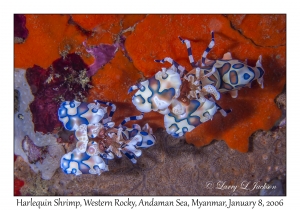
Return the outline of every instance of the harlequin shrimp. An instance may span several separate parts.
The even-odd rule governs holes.
[[[169,109],[169,113],[164,115],[164,125],[166,129],[167,133],[168,133],[175,137],[183,136],[187,132],[191,131],[200,124],[212,119],[213,115],[216,113],[219,108],[217,106],[214,102],[203,97],[198,98],[200,99],[187,100],[183,100],[185,101],[174,99]]]
[[[135,123],[132,128],[127,128],[124,124],[132,120],[138,120],[143,118],[143,112],[142,115],[125,118],[119,126],[115,128],[115,123],[111,121],[116,108],[114,104],[97,100],[93,103],[77,102],[79,101],[66,101],[62,103],[58,111],[59,120],[62,122],[65,128],[70,131],[75,131],[75,136],[78,141],[74,150],[64,155],[61,159],[61,168],[65,173],[78,175],[83,174],[96,174],[100,175],[103,171],[108,171],[108,160],[113,159],[115,154],[118,157],[122,157],[122,153],[129,158],[132,163],[136,163],[137,159],[142,153],[141,148],[147,148],[154,145],[155,141],[155,137],[150,126],[147,124],[142,128]],[[109,115],[107,112],[107,107],[101,105],[111,106]]]
[[[190,63],[194,69],[188,73],[186,69],[171,58],[167,57],[161,60],[154,60],[161,63],[168,62],[173,65],[167,70],[172,72],[176,81],[173,85],[171,77],[168,81],[168,87],[176,88],[177,93],[165,99],[164,103],[160,103],[165,105],[164,110],[159,110],[152,108],[143,111],[147,112],[152,110],[157,111],[165,115],[164,120],[165,127],[168,133],[176,137],[181,136],[190,131],[202,123],[212,119],[214,114],[218,111],[225,117],[230,110],[224,111],[213,99],[220,100],[220,93],[229,91],[232,97],[237,97],[237,91],[244,86],[249,86],[253,80],[257,80],[263,89],[263,79],[264,71],[261,64],[261,55],[254,68],[240,61],[232,58],[229,52],[225,54],[222,59],[216,60],[210,60],[206,58],[208,54],[214,45],[214,32],[211,32],[212,38],[210,43],[202,55],[201,66],[195,63],[192,53],[190,42],[179,37],[180,41],[186,44]],[[142,106],[154,107],[152,97],[159,92],[154,89],[149,87],[145,93],[145,87],[141,84],[132,87],[129,92],[139,87],[139,91],[132,98],[133,104],[141,111]],[[163,68],[157,75],[165,75],[166,70]],[[160,80],[161,87],[166,80]],[[148,84],[153,77],[143,83]],[[161,93],[167,90],[160,88]],[[178,82],[179,77],[182,83]]]
[[[177,97],[172,99],[167,111],[164,112],[164,125],[168,133],[175,137],[183,136],[187,132],[191,131],[200,124],[212,119],[214,114],[219,110],[223,116],[227,116],[227,112],[220,107],[214,100],[210,95],[213,95],[218,101],[220,97],[220,94],[213,85],[209,85],[201,86],[201,89],[194,89],[189,85],[185,79],[187,72],[184,67],[180,65],[175,61],[168,57],[161,60],[154,60],[157,62],[163,63],[167,61],[172,64],[171,68],[175,72],[177,72],[178,77],[180,77],[182,81],[182,85],[180,87],[180,95]],[[196,85],[200,86],[199,81],[192,81]],[[209,98],[204,97],[208,94]]]
[[[132,101],[133,103],[139,111],[144,112],[156,111],[166,116],[164,121],[167,132],[175,136],[181,136],[190,131],[202,123],[210,120],[219,108],[214,102],[202,97],[190,100],[181,94],[182,86],[182,77],[184,74],[184,68],[174,61],[172,60],[172,65],[169,69],[164,68],[149,79],[131,87],[130,86],[129,93],[134,90],[139,89],[132,97]],[[206,88],[210,91],[208,87]]]
[[[144,112],[157,111],[163,114],[168,113],[168,108],[171,103],[173,99],[177,98],[180,95],[181,79],[176,69],[172,67],[168,69],[162,67],[162,71],[157,72],[154,76],[145,81],[141,82],[136,85],[130,87],[128,94],[134,90],[139,89],[132,98],[133,103],[139,111]]]
[[[257,80],[261,88],[263,88],[263,80],[264,70],[261,63],[261,57],[260,55],[255,67],[248,66],[247,61],[243,62],[236,59],[233,59],[230,52],[225,53],[222,59],[215,60],[211,60],[207,59],[207,55],[213,47],[215,43],[214,38],[214,32],[211,32],[211,42],[203,53],[200,66],[194,62],[190,41],[185,39],[179,38],[181,42],[186,44],[189,59],[190,63],[194,69],[185,75],[185,79],[190,83],[190,87],[192,91],[189,96],[193,97],[193,90],[201,91],[201,86],[204,87],[208,85],[214,86],[220,93],[225,92],[229,92],[233,98],[236,98],[238,94],[238,90],[246,86],[251,87],[252,81]]]

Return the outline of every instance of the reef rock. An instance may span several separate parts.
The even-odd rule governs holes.
[[[213,141],[210,145],[200,148],[196,148],[192,145],[186,143],[184,138],[174,138],[161,129],[154,133],[157,137],[155,146],[143,151],[143,155],[136,164],[132,164],[130,160],[126,159],[118,159],[109,161],[110,171],[103,173],[100,177],[90,174],[78,176],[66,174],[60,170],[55,174],[51,180],[42,180],[39,176],[31,171],[28,166],[24,166],[22,159],[15,162],[15,176],[20,179],[24,180],[26,184],[21,188],[21,195],[74,195],[78,196],[83,195],[92,195],[96,196],[103,195],[147,196],[178,195],[192,196],[211,195],[259,195],[260,190],[259,187],[269,184],[270,180],[277,179],[284,184],[286,177],[286,138],[285,128],[279,128],[273,131],[258,131],[251,138],[250,144],[252,149],[247,153],[242,153],[229,148],[224,141]],[[232,186],[228,189],[225,189],[226,186]]]
[[[15,69],[15,78],[14,86],[15,90],[19,93],[18,102],[18,111],[14,115],[14,151],[15,155],[21,156],[24,161],[28,163],[34,172],[42,172],[42,179],[51,179],[56,170],[56,169],[60,167],[60,160],[61,156],[65,153],[63,147],[57,143],[56,138],[53,134],[47,134],[45,135],[39,132],[34,132],[34,126],[32,120],[32,113],[30,112],[29,105],[33,100],[34,98],[25,77],[25,70],[21,69]],[[35,158],[36,161],[29,161],[28,156],[24,151],[23,141],[26,136],[32,140],[33,144],[37,147],[48,147],[45,150],[45,154],[40,158]],[[38,151],[36,150],[28,150],[31,151]]]

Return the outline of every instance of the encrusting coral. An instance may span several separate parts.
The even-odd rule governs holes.
[[[90,65],[94,62],[94,58],[88,53],[82,43],[86,41],[88,46],[102,44],[113,44],[116,40],[118,35],[121,31],[130,27],[144,18],[146,15],[44,15],[46,14],[38,15],[26,14],[26,28],[29,30],[29,34],[25,42],[21,45],[14,45],[14,66],[20,68],[26,69],[35,65],[37,65],[45,69],[49,67],[54,60],[65,54],[75,53],[80,55],[86,64]],[[92,33],[86,33],[86,31],[90,31]]]
[[[230,21],[232,27],[256,45],[263,47],[275,47],[284,46],[286,43],[286,16],[278,14],[272,15],[255,15],[253,14],[243,15],[225,15]],[[251,29],[255,28],[255,30]]]

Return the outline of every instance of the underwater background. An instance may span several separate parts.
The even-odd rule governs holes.
[[[285,123],[286,103],[286,15],[280,15],[120,15],[29,15],[14,14],[14,19],[15,115],[14,126],[15,140],[15,160],[14,165],[15,195],[254,195],[263,194],[281,195],[285,194],[286,166],[286,127]],[[174,138],[166,133],[162,116],[155,112],[146,113],[139,124],[148,123],[152,128],[156,137],[155,145],[144,150],[135,165],[125,158],[109,160],[109,171],[100,175],[86,174],[78,176],[66,174],[60,169],[60,159],[66,153],[73,150],[76,144],[73,133],[65,130],[57,115],[58,108],[63,101],[74,100],[90,102],[100,100],[114,103],[117,108],[112,120],[118,124],[126,117],[140,114],[131,101],[132,95],[126,92],[133,85],[152,76],[163,67],[169,65],[157,63],[153,60],[171,57],[185,67],[188,71],[192,69],[188,59],[185,46],[179,41],[178,36],[188,39],[192,42],[194,59],[201,59],[202,54],[210,40],[210,31],[215,32],[215,46],[208,55],[208,59],[221,59],[226,52],[231,52],[233,59],[246,60],[250,66],[255,66],[258,57],[262,55],[262,64],[265,70],[264,81],[264,90],[254,81],[251,88],[245,87],[240,90],[237,98],[231,98],[228,93],[223,93],[218,103],[225,109],[233,109],[226,117],[216,114],[211,121],[202,124],[181,138]],[[249,183],[248,190],[239,188],[235,191],[228,189],[220,190],[215,187],[238,185]],[[255,188],[255,182],[259,187],[266,184],[277,186],[277,190],[265,191]],[[36,136],[36,142],[32,142],[29,136]],[[29,146],[24,149],[24,142]]]

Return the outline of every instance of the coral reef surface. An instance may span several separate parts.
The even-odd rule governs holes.
[[[33,101],[34,97],[31,92],[30,88],[25,77],[26,70],[20,69],[15,69],[15,80],[14,87],[17,93],[19,93],[17,102],[18,110],[14,115],[14,154],[22,157],[23,161],[27,162],[30,166],[33,171],[42,173],[42,179],[51,179],[56,170],[60,165],[60,161],[61,157],[64,153],[63,146],[57,143],[57,137],[52,134],[44,134],[40,132],[34,132],[34,125],[31,112],[29,108],[29,104]]]
[[[252,149],[247,153],[242,153],[229,148],[224,141],[214,141],[208,146],[197,148],[192,145],[187,144],[183,138],[179,139],[174,139],[164,131],[159,129],[155,134],[158,137],[156,143],[153,147],[143,151],[143,156],[140,157],[137,164],[133,164],[127,159],[118,159],[109,162],[110,170],[98,176],[90,174],[78,176],[72,175],[68,175],[59,170],[55,174],[51,180],[43,180],[39,174],[33,172],[24,162],[20,157],[15,161],[15,176],[26,182],[20,191],[22,195],[137,195],[250,195],[258,195],[260,191],[259,186],[267,184],[274,179],[278,179],[285,187],[286,169],[286,146],[285,129],[281,128],[273,131],[257,131],[251,138]],[[225,189],[226,186],[237,186],[236,190],[230,189]],[[222,184],[224,189],[221,189]]]
[[[15,81],[14,113],[15,195],[203,195],[275,195],[285,194],[286,152],[286,96],[285,92],[286,78],[286,15],[223,15],[219,14],[211,15],[116,15],[62,15],[20,14],[15,16],[15,38],[14,51]],[[225,117],[218,113],[214,115],[213,119],[200,125],[181,138],[173,138],[165,132],[163,116],[156,112],[145,113],[144,118],[137,123],[143,125],[147,123],[153,128],[154,134],[157,138],[154,146],[144,151],[136,165],[126,159],[109,160],[110,170],[99,176],[88,174],[77,176],[64,174],[59,168],[60,160],[63,155],[74,150],[76,143],[74,135],[65,129],[58,119],[57,113],[59,105],[62,101],[75,99],[87,103],[98,100],[114,103],[117,107],[113,120],[118,126],[126,116],[136,116],[141,114],[132,103],[133,93],[126,94],[130,87],[153,76],[164,67],[167,68],[171,65],[154,62],[155,59],[172,58],[189,71],[193,69],[189,61],[186,47],[177,37],[190,40],[195,61],[201,60],[202,55],[211,39],[211,30],[215,35],[215,45],[206,57],[213,60],[220,59],[229,51],[234,59],[247,60],[248,66],[255,66],[258,57],[262,55],[262,65],[265,71],[264,80],[264,90],[254,81],[251,88],[246,87],[239,90],[238,98],[231,98],[228,93],[222,93],[218,104],[223,108],[233,110]],[[259,186],[266,184],[275,185],[281,188],[277,192],[263,191],[254,187],[255,183]],[[239,186],[236,190],[220,190],[221,185]],[[248,189],[243,189],[241,185],[248,184]],[[134,122],[129,122],[126,126],[131,127]]]

